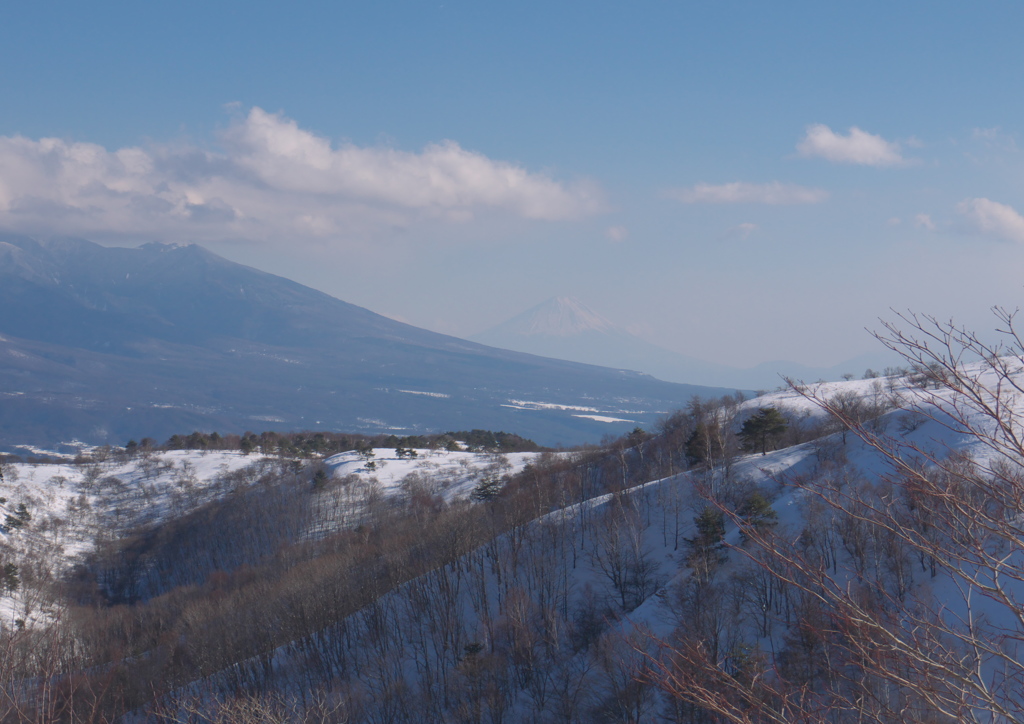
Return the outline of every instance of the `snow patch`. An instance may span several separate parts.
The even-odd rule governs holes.
[[[587,415],[575,414],[571,417],[590,419],[598,422],[613,423],[619,422],[634,423],[635,420],[599,415]]]
[[[399,389],[397,391],[402,393],[432,397],[437,398],[450,398],[451,395],[443,393],[432,392],[411,390]]]
[[[555,410],[570,411],[591,412],[596,413],[601,411],[596,408],[590,407],[540,402],[510,399],[507,404],[501,406],[517,409],[532,410]]]

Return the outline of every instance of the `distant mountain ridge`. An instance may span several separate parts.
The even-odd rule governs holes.
[[[663,380],[748,389],[773,389],[783,384],[783,376],[804,380],[835,379],[846,373],[858,375],[871,366],[885,367],[886,354],[866,355],[829,368],[812,367],[789,361],[768,362],[746,369],[717,364],[669,350],[641,339],[615,324],[572,297],[555,297],[485,331],[470,337],[473,341],[488,345],[552,358],[639,371]]]
[[[54,443],[75,437],[90,442],[123,442],[130,437],[162,437],[195,429],[220,431],[322,429],[359,432],[412,432],[480,428],[512,431],[549,445],[598,441],[603,435],[654,424],[662,414],[685,404],[691,396],[717,396],[733,390],[666,383],[646,375],[543,358],[492,348],[403,324],[280,277],[228,261],[200,247],[151,243],[135,248],[107,248],[82,239],[36,240],[22,235],[0,235],[0,443]]]

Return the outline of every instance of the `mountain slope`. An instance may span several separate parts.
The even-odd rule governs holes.
[[[285,279],[225,260],[199,247],[149,244],[136,248],[106,248],[84,240],[62,239],[41,243],[25,236],[0,235],[0,337],[0,434],[7,443],[53,443],[76,437],[91,442],[122,442],[129,437],[161,437],[194,429],[229,431],[320,428],[359,431],[492,428],[511,430],[550,445],[595,441],[605,434],[652,424],[662,413],[684,404],[692,395],[717,396],[733,390],[665,383],[637,373],[586,366],[495,349],[399,323]]]

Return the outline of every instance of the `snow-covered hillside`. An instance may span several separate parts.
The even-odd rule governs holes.
[[[103,550],[82,580],[105,592],[88,624],[146,657],[149,682],[173,673],[186,685],[161,702],[172,718],[197,707],[284,706],[307,713],[310,700],[351,721],[693,721],[719,714],[739,720],[760,706],[773,721],[814,720],[814,712],[853,712],[875,721],[960,719],[992,721],[976,713],[999,711],[1006,721],[1024,714],[1024,535],[1022,529],[1024,377],[1019,358],[991,359],[965,366],[918,368],[913,375],[824,383],[743,400],[738,395],[694,404],[664,420],[656,432],[637,431],[602,448],[558,456],[470,454],[464,451],[365,449],[306,465],[298,461],[199,456],[213,482],[192,485],[199,514],[180,490],[190,453],[180,455],[149,493],[155,504],[146,521],[164,520],[158,533]],[[89,502],[94,528],[143,519],[144,507],[127,503],[114,472],[141,488],[140,461],[110,461],[105,474],[78,470],[62,506]],[[53,510],[26,466],[14,466],[21,490],[4,505],[15,518],[22,503],[32,520],[7,532],[4,542],[29,541],[60,525],[38,525],[34,512]],[[772,407],[787,421],[767,445],[753,444],[745,424]],[[502,480],[529,464],[531,469],[495,494]],[[124,625],[125,612],[110,603],[128,603],[136,629]],[[260,478],[259,469],[277,467],[278,477]]]
[[[810,397],[860,413],[866,439],[839,431],[787,448],[707,463],[685,473],[641,483],[622,493],[601,495],[548,514],[445,567],[409,582],[312,640],[276,650],[274,668],[287,680],[313,648],[333,649],[343,637],[348,643],[340,671],[360,671],[359,680],[342,675],[334,682],[372,718],[388,707],[466,697],[492,716],[519,722],[582,711],[617,711],[631,721],[651,721],[673,704],[648,685],[630,693],[626,684],[666,653],[652,645],[694,635],[701,646],[686,656],[713,654],[707,661],[692,659],[693,672],[702,664],[730,671],[738,651],[790,673],[803,603],[797,590],[781,587],[758,561],[800,559],[814,550],[809,538],[825,522],[833,557],[825,579],[835,588],[822,595],[839,617],[849,590],[876,584],[890,606],[905,605],[913,637],[923,648],[940,640],[926,630],[936,615],[943,624],[944,647],[956,636],[968,648],[928,652],[934,664],[948,664],[978,641],[1001,642],[1002,653],[981,651],[975,671],[979,691],[987,688],[1013,712],[1020,709],[1020,681],[1000,679],[995,660],[1008,654],[1019,672],[1022,651],[1007,642],[1006,632],[1021,634],[1018,605],[1024,602],[1024,583],[1014,569],[1021,561],[1021,550],[1001,552],[1010,567],[998,595],[984,595],[970,580],[978,565],[926,566],[907,549],[870,530],[871,513],[899,515],[897,498],[864,515],[862,533],[856,533],[844,511],[821,505],[824,495],[855,512],[857,500],[882,504],[873,491],[887,491],[895,467],[885,450],[914,451],[942,467],[950,456],[992,465],[994,446],[970,429],[993,431],[982,410],[968,408],[956,389],[937,389],[902,377],[821,384],[804,390],[773,393],[741,404],[734,425],[761,408],[775,406],[792,418],[826,422],[830,416]],[[714,544],[701,564],[699,515],[719,507],[726,512],[723,547]],[[745,503],[757,495],[770,502],[772,512],[762,529],[740,528]],[[467,691],[477,676],[504,682],[501,696],[473,700]],[[822,652],[852,658],[858,650],[823,630]],[[995,389],[1000,377],[980,363],[963,371],[967,377]],[[918,690],[909,684],[877,708],[908,706]],[[901,622],[888,629],[895,646],[906,646]],[[1024,413],[1024,401],[1013,397],[1013,417]],[[758,540],[773,541],[774,550],[758,552]],[[445,708],[437,704],[429,715],[442,717]],[[391,626],[379,628],[381,615],[389,616]],[[937,709],[945,700],[916,705]],[[958,411],[963,425],[948,414]]]
[[[713,492],[714,504],[735,527],[724,537],[730,551],[706,581],[694,566],[679,571],[672,598],[648,600],[631,615],[627,631],[642,631],[646,641],[673,641],[659,656],[654,677],[668,693],[726,717],[740,719],[756,700],[770,718],[791,719],[813,707],[878,721],[912,720],[1017,721],[1024,711],[1024,531],[1020,523],[1024,508],[1024,357],[1016,354],[963,364],[955,357],[927,353],[916,359],[918,370],[910,377],[821,384],[772,394],[744,403],[736,417],[736,426],[760,408],[776,407],[794,418],[816,419],[829,434],[793,447],[746,457],[689,475]],[[729,497],[733,487],[755,487],[773,499],[770,524],[758,529]],[[682,620],[678,614],[724,594],[741,608],[717,613],[724,638],[716,641],[706,622]],[[793,662],[803,656],[830,662],[820,675]],[[738,667],[750,667],[747,673],[764,678],[753,685],[737,684]],[[728,593],[737,584],[747,590]]]
[[[131,529],[181,515],[241,485],[249,484],[271,460],[260,455],[223,451],[200,452],[179,450],[148,453],[131,457],[116,453],[98,459],[87,456],[82,463],[4,463],[0,492],[0,520],[16,515],[20,507],[29,517],[20,525],[6,525],[0,533],[0,562],[18,565],[20,586],[0,597],[0,619],[10,626],[17,619],[29,622],[46,609],[36,585],[56,580],[99,542],[115,538]]]
[[[138,529],[179,518],[242,487],[253,485],[268,471],[278,468],[300,469],[313,461],[284,459],[253,453],[183,450],[155,451],[129,455],[117,450],[99,456],[96,449],[85,449],[82,462],[36,463],[3,463],[0,489],[0,522],[7,521],[0,529],[0,565],[15,565],[17,585],[0,585],[0,623],[7,626],[46,618],[47,602],[39,588],[59,579],[96,546]],[[386,496],[407,496],[413,489],[451,501],[469,497],[482,480],[499,487],[505,479],[539,456],[535,453],[498,454],[425,449],[404,451],[400,459],[394,449],[378,448],[371,455],[346,452],[326,459],[327,469],[336,480],[355,481],[361,489],[371,487]],[[315,534],[327,534],[321,527]]]

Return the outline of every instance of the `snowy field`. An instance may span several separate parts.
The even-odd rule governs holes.
[[[394,448],[374,448],[371,455],[361,455],[353,451],[337,454],[325,460],[337,479],[354,475],[364,482],[375,482],[388,494],[398,494],[412,482],[425,484],[448,501],[468,497],[482,480],[497,480],[518,473],[529,463],[538,457],[539,453],[483,453],[427,449],[411,450],[400,458]]]

